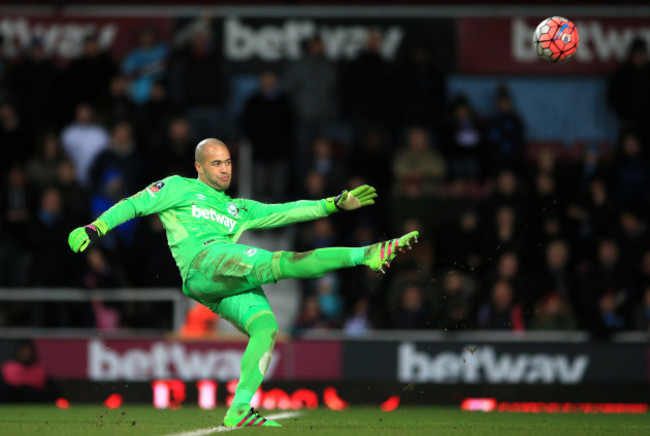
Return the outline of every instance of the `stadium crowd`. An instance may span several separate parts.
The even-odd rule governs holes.
[[[445,80],[427,46],[411,46],[397,61],[387,61],[379,54],[380,34],[370,33],[365,49],[356,60],[340,64],[325,60],[323,42],[316,38],[308,42],[305,57],[280,68],[261,70],[258,87],[236,115],[228,113],[230,75],[213,46],[209,32],[198,28],[181,48],[158,38],[152,29],[143,29],[134,48],[122,59],[113,59],[91,35],[84,42],[82,55],[65,64],[54,63],[36,38],[20,59],[10,62],[0,54],[0,146],[3,152],[0,206],[0,287],[80,287],[88,289],[131,287],[179,287],[181,282],[156,215],[123,224],[82,256],[74,256],[66,244],[68,232],[149,183],[173,173],[195,178],[193,151],[198,139],[211,136],[225,138],[237,160],[238,143],[249,140],[253,151],[253,199],[269,202],[324,198],[364,183],[374,185],[381,195],[376,206],[299,225],[294,248],[301,251],[336,245],[363,245],[418,229],[423,236],[411,255],[398,259],[385,277],[363,268],[350,269],[302,282],[303,298],[293,333],[315,328],[342,328],[352,335],[373,329],[587,330],[600,337],[622,330],[650,330],[650,270],[648,124],[650,117],[650,66],[646,45],[635,41],[628,60],[611,78],[610,104],[622,127],[618,144],[530,143],[507,87],[497,88],[493,113],[479,116],[466,96],[447,96]],[[97,309],[61,303],[44,305],[15,303],[0,306],[0,326],[97,326]],[[158,326],[161,322],[153,303],[117,305],[120,327]]]

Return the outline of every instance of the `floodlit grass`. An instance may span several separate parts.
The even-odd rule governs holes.
[[[426,407],[402,407],[390,412],[383,412],[376,408],[352,408],[342,412],[336,412],[323,409],[303,411],[297,416],[283,419],[279,421],[284,426],[280,429],[265,429],[259,428],[236,430],[242,434],[257,433],[275,433],[285,435],[309,435],[364,436],[397,435],[401,436],[418,435],[469,435],[473,436],[488,435],[565,435],[569,436],[594,435],[650,435],[650,414],[627,414],[615,415],[593,414],[540,414],[464,412],[450,408]],[[97,406],[72,404],[68,410],[58,409],[53,406],[11,405],[0,405],[0,436],[56,435],[179,435],[187,431],[187,436],[202,436],[218,433],[224,410],[203,411],[193,407],[185,407],[179,410],[156,410],[151,406],[131,406],[110,410]],[[266,415],[281,413],[270,411]]]

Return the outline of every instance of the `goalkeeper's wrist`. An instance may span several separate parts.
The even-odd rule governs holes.
[[[89,225],[94,227],[97,231],[99,236],[101,236],[105,235],[108,231],[108,226],[104,221],[100,220],[95,220]]]
[[[325,199],[325,207],[328,213],[330,214],[341,211],[342,210],[337,204],[341,196],[342,195],[338,195],[338,196]]]

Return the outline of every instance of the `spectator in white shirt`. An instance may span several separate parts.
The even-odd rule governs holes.
[[[77,171],[77,180],[83,186],[87,186],[88,182],[88,175],[91,166],[97,155],[107,147],[110,140],[107,130],[102,126],[95,122],[93,109],[88,103],[82,103],[77,106],[75,121],[63,130],[61,138],[62,145],[66,153],[74,164]]]

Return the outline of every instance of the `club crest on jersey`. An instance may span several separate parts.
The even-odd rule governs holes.
[[[238,218],[239,209],[234,203],[230,202],[229,204],[228,202],[227,210],[230,215],[236,218]]]
[[[249,249],[245,250],[245,254],[249,257],[250,257],[254,256],[257,252],[257,249],[253,248],[247,248]]]

